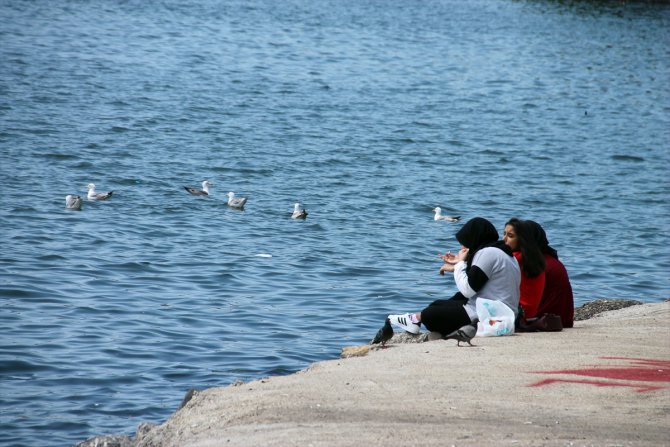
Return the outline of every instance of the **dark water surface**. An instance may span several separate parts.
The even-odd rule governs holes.
[[[68,445],[100,433],[133,433],[140,421],[162,422],[178,405],[185,391],[296,371],[315,361],[337,357],[342,346],[367,343],[389,312],[417,310],[432,300],[453,294],[453,281],[439,277],[437,253],[458,248],[454,235],[461,224],[433,222],[431,208],[440,205],[446,214],[488,217],[500,228],[509,217],[533,218],[543,224],[571,274],[577,304],[604,297],[658,301],[670,296],[670,175],[670,7],[600,2],[407,0],[171,1],[5,1],[0,1],[0,291],[0,445]],[[109,202],[85,202],[81,213],[64,210],[65,194],[82,194],[89,182],[115,193]],[[213,182],[211,198],[190,197],[181,187],[206,180]],[[227,191],[250,197],[244,213],[224,206]],[[288,218],[297,199],[311,212],[305,223]]]

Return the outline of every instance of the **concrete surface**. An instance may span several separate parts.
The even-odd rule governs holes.
[[[298,373],[198,392],[163,425],[145,428],[132,443],[138,446],[398,446],[670,446],[670,302],[661,302],[607,312],[558,333],[534,333],[495,338],[474,338],[475,347],[457,346],[455,340],[393,345],[385,349],[371,350],[367,356],[319,362]]]

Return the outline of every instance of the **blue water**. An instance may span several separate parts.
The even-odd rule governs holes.
[[[670,297],[670,6],[643,3],[539,1],[376,0],[86,1],[5,1],[0,1],[0,175],[0,445],[69,445],[103,432],[132,434],[142,421],[162,422],[175,410],[187,390],[297,371],[316,361],[338,357],[341,347],[368,342],[389,312],[418,310],[430,301],[454,293],[453,281],[439,276],[437,252],[459,249],[454,237],[461,224],[433,222],[431,209],[439,205],[446,214],[487,217],[500,228],[512,216],[541,221],[570,273],[577,305],[599,298],[630,298],[653,302]],[[115,195],[107,202],[85,202],[81,213],[64,209],[65,194],[85,194],[89,182]],[[182,186],[198,186],[206,178],[213,183],[209,199],[189,196]],[[250,199],[243,213],[224,206],[228,190]],[[288,218],[297,199],[311,213],[305,222]]]

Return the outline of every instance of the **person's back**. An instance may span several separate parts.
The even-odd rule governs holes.
[[[476,298],[483,298],[500,301],[507,305],[516,315],[519,303],[519,287],[521,275],[519,266],[514,257],[508,255],[499,248],[495,247],[487,247],[478,251],[473,260],[473,266],[477,266],[487,275],[488,279],[483,288],[470,298],[466,306],[466,310],[471,317],[476,317]]]
[[[558,314],[561,318],[562,324],[564,328],[569,328],[573,327],[574,310],[574,299],[571,285],[566,268],[558,259],[548,254],[544,254],[546,263],[545,274],[545,285],[543,294],[539,305],[537,314],[540,315],[547,313]]]

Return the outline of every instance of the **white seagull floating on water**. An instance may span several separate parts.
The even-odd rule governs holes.
[[[243,197],[236,198],[234,192],[228,192],[227,197],[228,195],[228,200],[227,205],[233,208],[242,209],[243,209],[247,201],[247,198],[241,198]]]
[[[298,202],[294,204],[294,210],[291,217],[294,219],[306,219],[306,218],[308,214],[306,210],[302,208],[299,202]]]
[[[441,220],[451,222],[456,222],[460,220],[462,216],[443,216],[441,213],[441,207],[437,207],[432,210],[435,212],[434,220],[437,221]]]
[[[66,203],[66,208],[69,209],[80,211],[82,206],[83,200],[79,195],[67,195],[65,199]]]
[[[184,189],[191,194],[196,196],[209,195],[209,187],[212,184],[208,181],[206,180],[202,182],[202,190],[198,190],[198,189],[192,187],[188,187],[184,186]]]
[[[105,192],[99,192],[101,193],[96,192],[95,188],[95,184],[91,183],[87,185],[88,193],[87,198],[90,200],[105,200],[111,197],[113,193],[113,191]]]

